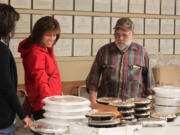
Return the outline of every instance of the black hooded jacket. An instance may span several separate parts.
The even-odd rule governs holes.
[[[16,65],[12,54],[10,50],[7,45],[0,41],[0,108],[0,129],[3,129],[8,127],[13,124],[13,122],[15,118],[16,113],[17,113],[21,120],[25,118],[25,114],[22,109],[16,93],[17,93],[17,74]]]

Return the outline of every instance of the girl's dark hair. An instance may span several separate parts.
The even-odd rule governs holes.
[[[30,38],[33,39],[31,40],[40,44],[43,36],[46,32],[52,31],[56,31],[56,42],[59,39],[60,35],[60,26],[57,20],[50,16],[47,16],[40,18],[35,24],[32,31]]]
[[[15,10],[12,6],[5,4],[0,3],[0,39],[2,39],[8,42],[9,42],[10,38],[11,38],[9,34],[10,32],[14,32],[15,30],[15,21],[18,21],[20,16],[19,17],[19,13],[15,11]]]

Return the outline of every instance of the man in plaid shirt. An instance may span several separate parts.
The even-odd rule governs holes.
[[[86,85],[90,95],[90,99],[92,103],[96,103],[97,97],[118,97],[124,100],[131,98],[137,98],[146,97],[153,94],[153,88],[155,84],[154,79],[150,65],[149,61],[149,57],[145,49],[140,45],[136,43],[132,42],[134,35],[134,23],[128,18],[120,18],[117,22],[114,28],[115,30],[114,34],[115,38],[115,42],[107,44],[100,48],[97,54],[89,74],[86,81]],[[99,79],[101,81],[99,84]]]

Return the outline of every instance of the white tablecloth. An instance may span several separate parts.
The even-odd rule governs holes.
[[[143,128],[139,130],[134,132],[134,135],[180,135],[180,117],[177,117],[174,122],[168,122],[168,124],[164,127],[143,127]]]
[[[66,135],[180,135],[180,116],[176,118],[174,122],[168,122],[166,126],[162,127],[143,127],[138,130],[134,131],[133,127],[129,126],[123,127],[105,128],[95,128],[89,127],[86,125],[70,125],[70,133],[68,134],[63,134]]]

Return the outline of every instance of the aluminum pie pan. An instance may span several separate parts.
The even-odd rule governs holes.
[[[34,126],[31,126],[30,129],[31,130],[37,133],[48,134],[61,134],[65,133],[68,129],[68,128],[69,127],[65,126],[60,127],[58,126],[59,127],[51,125],[44,122],[44,119],[39,119],[41,120],[34,121]]]
[[[116,117],[117,117],[121,114],[116,110],[111,110],[113,111],[98,109],[94,109],[90,111],[89,112],[89,113],[85,115],[86,117],[92,120],[101,121],[111,120]]]
[[[122,115],[123,114],[131,114],[135,112],[136,111],[132,108],[133,109],[126,110],[122,110],[120,111]]]
[[[109,105],[117,107],[118,111],[121,111],[119,112],[124,111],[129,111],[135,107],[135,104],[131,102],[121,102],[117,101],[113,101],[109,103]]]
[[[102,98],[98,98],[97,101],[98,103],[108,105],[110,102],[115,101],[121,102],[123,101],[119,98],[115,97],[100,97]]]
[[[150,111],[147,111],[143,113],[136,113],[133,115],[139,116],[143,116],[150,115]]]
[[[150,110],[151,108],[151,106],[149,105],[147,105],[143,107],[142,107],[135,108],[137,107],[133,108],[137,111]]]
[[[119,122],[119,124],[121,120],[119,119],[121,118],[115,118],[108,120],[104,120],[100,121],[98,120],[88,119],[89,124],[90,122],[99,124],[103,124],[104,122],[104,124],[109,123],[114,123]]]
[[[115,100],[117,101],[113,101],[109,103],[109,105],[117,107],[127,108],[132,107],[136,106],[135,105],[134,103],[130,102],[126,101],[128,102],[122,102]]]
[[[148,110],[147,112],[139,114],[134,114],[135,118],[139,119],[142,118],[149,118],[150,116],[150,112]]]
[[[151,102],[151,100],[147,98],[131,98],[126,101],[131,102],[132,102],[136,105],[137,103],[137,105],[146,104],[150,104]]]
[[[171,113],[167,114],[161,113],[155,113],[151,114],[151,117],[160,119],[164,119],[168,122],[170,122],[174,121],[174,120],[177,116],[175,114]]]
[[[135,110],[135,114],[143,114],[147,112],[153,112],[150,110]]]
[[[102,128],[105,127],[103,128],[108,127],[114,127],[118,125],[119,123],[120,125],[120,119],[115,119],[113,120],[103,122],[105,121],[103,121],[99,122],[101,121],[97,121],[89,120],[88,123],[89,126]]]
[[[138,119],[139,121],[139,123],[141,123],[143,127],[156,127],[163,126],[167,125],[167,121],[165,119],[151,118],[142,118]]]
[[[125,101],[130,102],[131,102],[135,104],[135,108],[139,108],[146,107],[151,103],[151,100],[147,98],[131,98]]]
[[[127,116],[123,116],[122,119],[123,120],[129,120],[127,121],[131,120],[130,121],[134,119],[135,118],[134,115],[130,114],[132,115]]]
[[[112,114],[113,115],[103,115],[105,116],[101,115],[92,115],[86,114],[88,115],[84,115],[90,119],[98,121],[105,121],[110,120],[114,117],[116,116]]]

